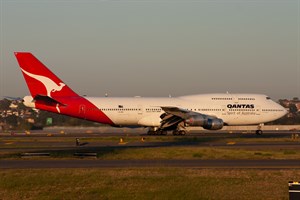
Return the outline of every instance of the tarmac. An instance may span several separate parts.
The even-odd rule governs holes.
[[[253,150],[291,150],[296,151],[300,150],[300,139],[293,141],[290,140],[292,134],[300,134],[299,132],[291,131],[265,131],[262,136],[258,136],[253,133],[240,131],[231,133],[221,131],[195,132],[185,136],[172,136],[176,138],[170,141],[166,140],[151,141],[147,141],[147,139],[154,136],[148,136],[142,129],[131,132],[125,131],[99,132],[80,129],[80,131],[68,130],[60,131],[62,130],[51,131],[47,130],[41,131],[33,131],[29,134],[23,133],[0,133],[0,152],[13,152],[21,154],[27,152],[63,152],[78,151],[93,152],[102,151],[106,149],[131,148],[144,148],[165,147],[188,146],[226,148],[232,149],[239,148]],[[7,169],[66,168],[117,168],[152,167],[178,167],[201,168],[240,168],[263,169],[300,169],[300,160],[225,160],[205,160],[201,159],[187,160],[114,160],[93,159],[87,158],[82,159],[78,158],[53,159],[41,158],[38,157],[33,159],[19,158],[0,159],[0,169]],[[128,139],[147,138],[146,141],[137,140],[131,140],[130,142],[121,144],[110,140],[104,140],[109,137],[124,138]],[[266,138],[277,138],[280,140],[255,142],[250,139],[259,137]],[[95,138],[90,142],[83,142],[78,146],[75,144],[76,138],[84,139],[89,138]],[[245,139],[241,142],[235,143],[225,142],[238,137]]]

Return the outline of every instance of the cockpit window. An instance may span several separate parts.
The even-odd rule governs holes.
[[[268,100],[272,99],[270,97],[266,97],[267,101]]]

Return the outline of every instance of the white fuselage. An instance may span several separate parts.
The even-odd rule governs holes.
[[[85,97],[95,105],[113,121],[115,125],[128,126],[160,126],[161,119],[160,115],[164,113],[161,107],[168,106],[168,107],[172,106],[207,115],[214,116],[223,120],[226,125],[245,125],[266,123],[280,118],[287,113],[286,109],[273,101],[265,95],[253,94],[203,94],[201,95],[195,95],[166,98],[145,98],[141,97],[125,98],[117,98],[105,97],[101,98],[97,97]]]

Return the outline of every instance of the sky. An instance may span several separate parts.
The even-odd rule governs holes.
[[[210,93],[260,93],[268,95],[275,99],[300,97],[300,0],[145,0],[125,0],[121,1],[97,0],[0,0],[0,97],[7,96],[21,97],[30,94],[13,53],[18,50],[31,52],[61,79],[80,95],[103,96],[107,93],[110,96],[147,96],[160,97]]]

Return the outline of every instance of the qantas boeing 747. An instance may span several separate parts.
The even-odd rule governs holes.
[[[119,127],[134,126],[149,127],[149,134],[167,134],[167,131],[173,131],[173,135],[183,135],[187,133],[187,126],[194,126],[202,127],[209,130],[218,130],[227,125],[257,125],[272,121],[281,118],[287,113],[286,109],[270,99],[268,96],[259,94],[205,94],[165,98],[152,98],[134,97],[130,98],[92,97],[81,96],[77,94],[29,52],[14,52],[28,87],[31,95],[24,97],[24,104],[29,107],[70,116]],[[256,134],[262,134],[262,129],[257,129]]]

